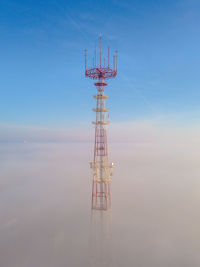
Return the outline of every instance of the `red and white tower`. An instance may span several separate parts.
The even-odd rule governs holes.
[[[117,74],[117,51],[113,58],[113,68],[110,67],[109,50],[108,46],[108,53],[107,66],[105,58],[102,65],[101,41],[100,37],[100,52],[99,63],[97,63],[96,52],[96,46],[95,49],[95,55],[93,59],[93,67],[88,69],[87,68],[87,52],[85,49],[85,76],[94,80],[98,80],[94,84],[97,89],[97,93],[94,97],[96,100],[96,108],[92,110],[96,113],[96,121],[92,122],[95,126],[95,135],[94,154],[93,161],[89,163],[92,170],[93,170],[92,191],[92,209],[106,210],[110,208],[111,202],[110,182],[113,171],[114,165],[113,163],[109,164],[108,154],[107,137],[106,126],[110,123],[106,119],[106,115],[109,110],[105,105],[105,101],[109,97],[103,93],[106,85],[108,84],[104,81],[110,78],[114,78]]]

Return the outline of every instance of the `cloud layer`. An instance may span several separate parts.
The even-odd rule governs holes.
[[[172,142],[176,140],[179,142],[183,141],[184,142],[187,138],[187,143],[198,142],[198,137],[200,133],[200,128],[194,125],[190,126],[189,125],[176,127],[173,121],[170,123],[166,121],[161,118],[156,118],[149,120],[137,120],[133,122],[115,123],[111,123],[108,128],[108,136],[109,142],[132,142],[136,143],[149,142],[153,142],[157,140],[161,140],[166,143],[168,139]],[[0,124],[0,142],[69,142],[90,142],[94,136],[94,129],[92,126],[84,124],[77,125],[77,127],[62,128],[49,128],[34,126],[27,126],[4,124]]]
[[[0,260],[2,266],[7,267],[15,266],[26,267],[47,267],[84,266],[99,267],[104,265],[112,267],[129,266],[153,267],[184,266],[199,267],[200,232],[199,227],[200,220],[199,211],[200,198],[199,193],[200,183],[199,179],[200,175],[199,163],[200,155],[200,146],[196,130],[184,130],[180,136],[180,130],[158,129],[146,123],[137,127],[133,124],[128,134],[126,131],[127,127],[121,127],[120,131],[114,134],[110,132],[110,136],[116,141],[122,136],[127,134],[128,141],[134,139],[138,142],[112,142],[110,149],[111,158],[116,166],[112,182],[112,211],[107,213],[91,213],[90,209],[91,185],[91,178],[89,164],[92,155],[90,143],[73,142],[63,143],[1,143],[0,148]]]

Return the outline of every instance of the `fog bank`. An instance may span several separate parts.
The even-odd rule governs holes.
[[[147,267],[191,266],[195,267],[200,266],[199,252],[200,248],[200,215],[199,211],[200,197],[200,146],[197,139],[193,138],[194,134],[185,132],[181,137],[165,132],[144,142],[126,143],[111,143],[110,148],[111,157],[116,165],[112,182],[112,211],[104,213],[96,212],[92,214],[90,209],[91,183],[89,164],[91,157],[91,145],[84,143],[30,143],[0,144],[0,267],[55,267],[73,266],[77,267],[122,266],[130,267],[134,266]]]

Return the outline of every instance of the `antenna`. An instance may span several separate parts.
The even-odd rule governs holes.
[[[100,37],[100,68],[101,66],[101,35]]]
[[[85,72],[87,72],[87,49],[85,49]]]
[[[110,189],[111,177],[113,173],[114,163],[109,163],[108,156],[107,131],[105,125],[109,125],[109,121],[106,120],[106,114],[110,110],[106,107],[105,102],[108,96],[104,94],[104,90],[107,85],[106,80],[116,77],[117,73],[117,57],[118,53],[116,50],[113,59],[113,67],[111,61],[111,68],[110,65],[110,49],[108,45],[108,62],[106,62],[106,58],[102,55],[101,39],[100,35],[100,60],[96,59],[96,45],[95,48],[95,54],[93,58],[93,66],[87,69],[87,52],[85,49],[85,76],[95,81],[94,85],[95,85],[97,89],[97,93],[94,97],[96,100],[96,108],[93,109],[96,115],[96,119],[92,122],[95,126],[95,136],[94,153],[94,157],[92,162],[90,162],[90,166],[93,171],[92,176],[92,209],[101,210],[108,210],[111,205],[111,194]]]
[[[97,50],[97,46],[95,44],[94,49],[94,55],[91,59],[92,61],[92,65],[91,67],[87,69],[87,50],[85,50],[85,76],[92,79],[98,79],[102,81],[107,79],[114,78],[117,74],[117,63],[118,51],[116,50],[113,57],[113,66],[112,63],[110,60],[110,48],[108,45],[107,57],[104,57],[102,54],[102,38],[100,35],[99,39],[100,53],[100,60],[98,60]]]
[[[117,71],[117,60],[118,54],[118,50],[116,50],[116,73]]]
[[[110,51],[110,47],[108,45],[108,69],[109,67],[109,63]]]
[[[96,67],[96,44],[95,46],[95,69]]]

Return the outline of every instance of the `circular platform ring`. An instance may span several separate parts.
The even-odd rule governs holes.
[[[96,86],[107,86],[107,83],[105,82],[97,82],[93,84]]]

